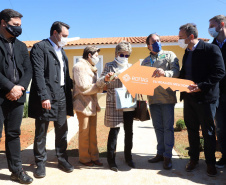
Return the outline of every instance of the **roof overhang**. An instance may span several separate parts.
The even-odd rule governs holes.
[[[66,50],[81,49],[83,49],[87,47],[87,45],[77,45],[75,46],[65,46],[63,47],[65,51]],[[118,45],[116,44],[91,44],[95,46],[96,46],[101,49],[102,48],[114,48]],[[145,48],[148,46],[145,44],[131,44],[132,48]],[[161,45],[164,46],[178,46],[178,43],[176,42],[163,43],[162,41]],[[28,51],[30,51],[32,47],[28,47]]]

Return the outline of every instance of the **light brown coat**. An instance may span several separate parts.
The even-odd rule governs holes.
[[[96,83],[97,79],[97,72],[96,68],[91,65],[87,60],[81,59],[74,65],[73,70],[73,80],[74,84],[73,89],[73,107],[75,111],[80,112],[81,112],[87,116],[92,116],[96,115],[96,113],[100,111],[100,107],[97,100],[97,93],[101,93],[103,91],[102,88],[97,87]]]

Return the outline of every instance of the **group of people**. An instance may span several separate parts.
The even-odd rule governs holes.
[[[45,164],[47,160],[46,145],[46,138],[49,121],[53,121],[55,130],[55,148],[58,161],[58,168],[66,172],[71,172],[75,169],[68,161],[67,150],[67,115],[73,116],[75,111],[79,124],[79,162],[85,166],[104,165],[99,159],[96,130],[97,120],[97,114],[100,110],[97,98],[97,93],[103,92],[103,89],[107,90],[105,115],[104,124],[110,128],[107,144],[107,160],[110,169],[117,172],[118,168],[115,160],[117,140],[120,127],[124,127],[125,134],[124,147],[125,162],[132,168],[136,168],[132,157],[134,108],[116,109],[116,103],[115,88],[126,88],[115,74],[121,73],[131,66],[128,60],[132,52],[131,43],[124,41],[118,43],[115,49],[115,57],[113,61],[106,64],[101,75],[98,79],[96,65],[99,61],[98,54],[101,50],[95,46],[87,46],[83,52],[83,56],[73,67],[73,80],[69,74],[68,59],[62,47],[67,44],[67,38],[69,34],[69,25],[58,21],[53,23],[50,30],[50,37],[34,44],[29,56],[26,45],[16,38],[22,33],[21,24],[22,14],[12,9],[5,9],[0,12],[0,115],[0,139],[2,135],[2,129],[4,124],[6,141],[5,140],[6,155],[9,169],[12,173],[10,178],[15,181],[19,181],[24,184],[30,184],[33,180],[24,170],[22,166],[20,151],[20,130],[27,87],[32,79],[29,101],[29,117],[35,118],[34,154],[36,167],[34,174],[35,178],[42,178],[46,176]],[[210,19],[209,30],[210,35],[214,37],[214,42],[210,44],[198,39],[198,31],[196,25],[188,23],[180,27],[178,45],[185,49],[181,71],[179,65],[179,60],[173,52],[162,50],[160,38],[157,34],[152,34],[147,37],[146,43],[151,55],[144,59],[141,65],[157,68],[151,76],[156,78],[162,76],[192,80],[195,83],[188,86],[189,92],[181,92],[181,97],[184,101],[184,118],[187,129],[190,148],[189,153],[190,159],[186,167],[186,171],[193,171],[197,166],[199,159],[199,130],[201,125],[204,141],[204,150],[207,167],[207,175],[216,176],[217,172],[216,167],[223,168],[226,163],[226,130],[224,122],[226,118],[224,111],[226,107],[226,79],[225,75],[226,47],[226,16],[220,15]],[[172,151],[174,144],[174,106],[177,101],[175,92],[170,89],[165,89],[160,86],[154,90],[154,96],[148,96],[149,106],[157,140],[157,153],[155,157],[149,159],[148,162],[153,163],[163,161],[163,169],[172,169]],[[215,121],[218,141],[222,155],[221,159],[217,163],[215,156],[216,143],[215,130]]]

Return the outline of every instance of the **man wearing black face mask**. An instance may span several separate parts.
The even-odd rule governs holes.
[[[17,39],[15,38],[22,33],[21,24],[21,19],[22,15],[18,12],[11,9],[6,9],[0,12],[0,78],[0,139],[2,136],[3,123],[5,127],[5,135],[6,139],[5,143],[6,149],[6,155],[9,169],[12,173],[11,180],[19,181],[24,184],[29,184],[34,180],[23,170],[22,165],[20,153],[20,128],[22,119],[24,102],[26,101],[26,93],[25,91],[28,86],[31,79],[32,74],[32,70],[26,45]]]
[[[174,144],[174,130],[173,126],[174,122],[174,108],[176,101],[177,103],[176,97],[176,93],[170,89],[165,89],[160,86],[154,90],[154,96],[148,96],[149,105],[152,118],[153,124],[156,134],[158,144],[157,145],[157,155],[153,158],[152,158],[147,161],[151,163],[155,163],[163,161],[163,169],[172,169],[172,160],[171,162],[172,155],[172,151]],[[152,34],[147,37],[146,42],[149,50],[151,51],[149,57],[145,58],[141,65],[146,66],[155,67],[157,68],[152,75],[154,77],[158,77],[162,76],[169,77],[179,77],[179,66],[178,59],[174,53],[170,51],[161,50],[161,45],[159,36],[155,34]]]

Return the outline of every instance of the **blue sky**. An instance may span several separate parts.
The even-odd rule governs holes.
[[[147,36],[151,33],[157,33],[162,36],[171,35],[178,35],[179,27],[183,24],[190,22],[196,24],[199,32],[199,37],[213,39],[209,36],[208,31],[209,19],[216,15],[222,14],[226,15],[226,0],[191,0],[187,1],[177,0],[94,0],[96,1],[88,0],[1,0],[1,10],[7,8],[11,8],[16,10],[23,14],[22,23],[23,32],[19,39],[23,41],[34,40],[41,40],[48,37],[51,25],[55,21],[63,21],[71,26],[69,37],[91,38],[114,37]]]

